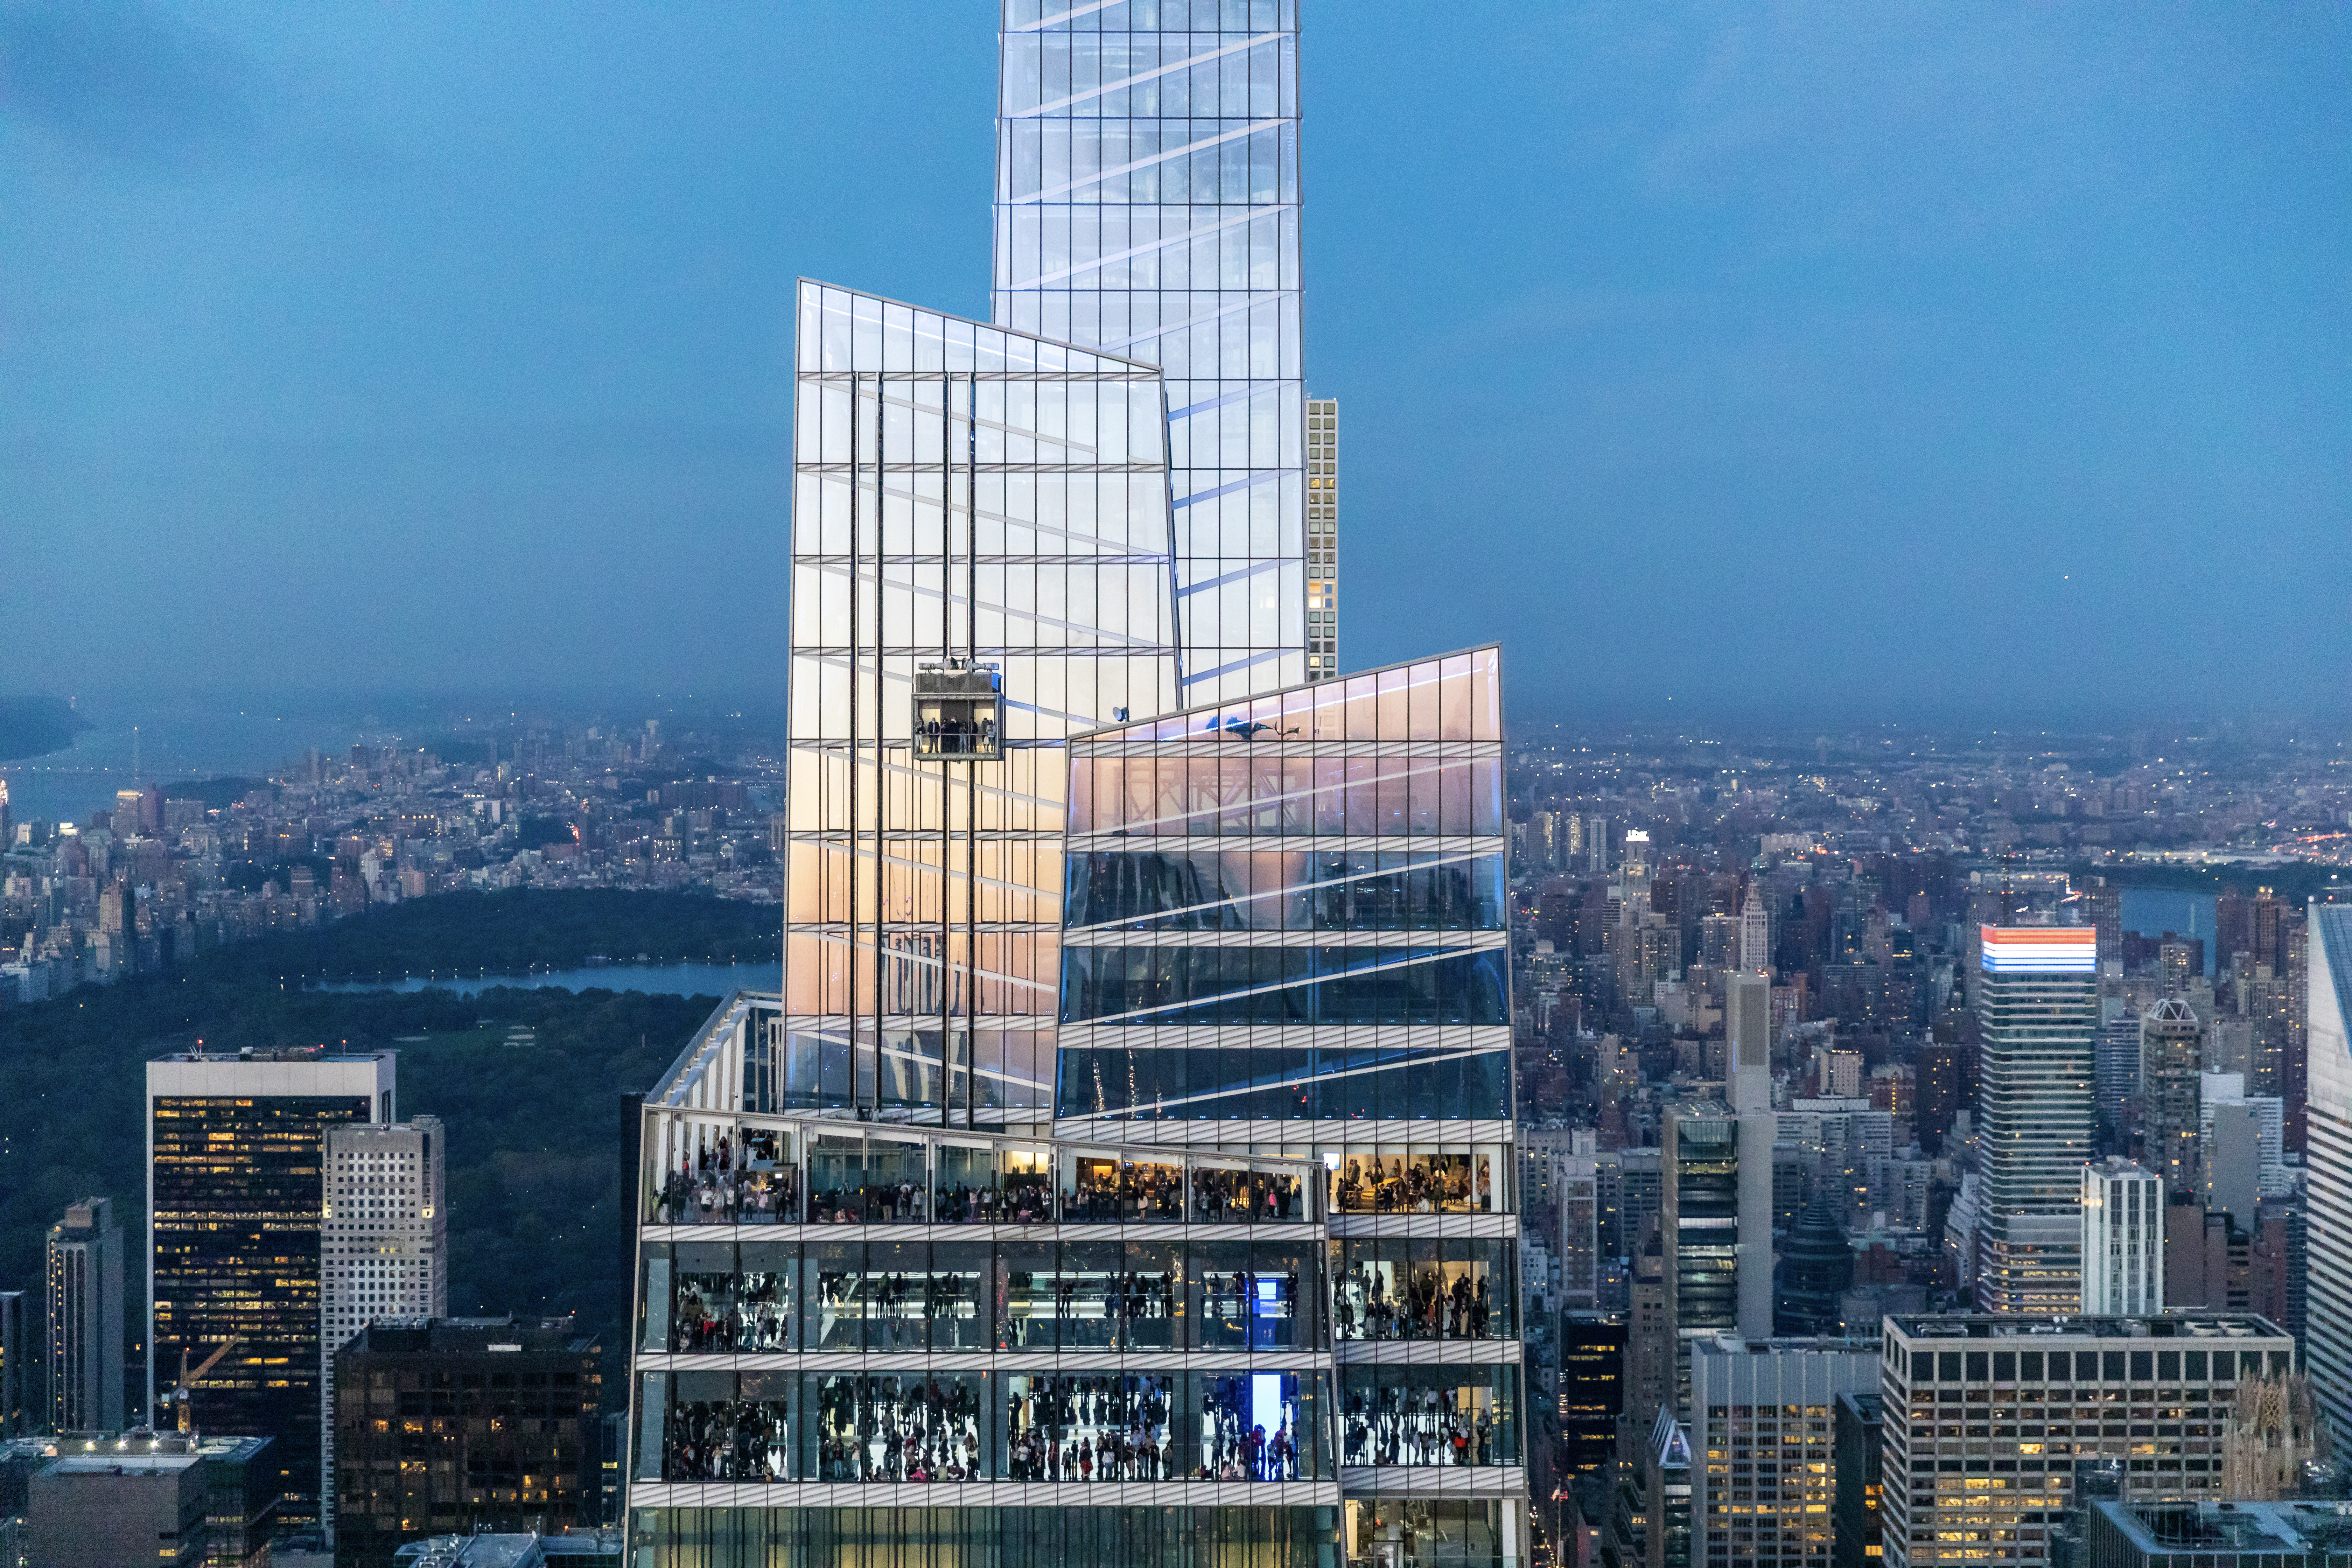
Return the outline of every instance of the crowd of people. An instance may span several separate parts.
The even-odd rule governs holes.
[[[1169,1427],[1173,1406],[1171,1376],[1128,1375],[1088,1377],[1059,1376],[1013,1377],[1007,1405],[1007,1477],[1018,1480],[1160,1480],[1173,1479]]]
[[[1193,1173],[1193,1219],[1206,1223],[1246,1223],[1254,1221],[1282,1221],[1308,1218],[1302,1183],[1298,1177],[1268,1173],[1218,1169],[1196,1169]]]
[[[1065,1189],[1063,1195],[1064,1218],[1077,1222],[1180,1220],[1183,1217],[1183,1173],[1181,1166],[1102,1163],[1101,1168],[1089,1170],[1090,1162],[1081,1162],[1075,1190]]]
[[[680,1169],[667,1173],[655,1199],[654,1223],[673,1225],[763,1224],[795,1223],[799,1216],[796,1182],[790,1165],[773,1169],[775,1133],[749,1133],[740,1151],[724,1131],[682,1158]]]
[[[937,1224],[1020,1224],[1048,1223],[1053,1219],[1050,1188],[1042,1177],[1028,1181],[1008,1177],[1004,1187],[971,1187],[961,1183],[937,1188],[934,1214]]]
[[[681,1402],[673,1408],[664,1433],[664,1479],[675,1481],[772,1481],[790,1479],[792,1468],[788,1402],[782,1399],[740,1399]]]
[[[1491,1156],[1463,1154],[1418,1155],[1409,1163],[1403,1155],[1350,1157],[1333,1178],[1333,1207],[1340,1212],[1381,1213],[1490,1212],[1493,1206]]]
[[[1378,1387],[1369,1394],[1360,1388],[1348,1394],[1341,1436],[1343,1463],[1351,1466],[1484,1466],[1495,1462],[1496,1423],[1490,1410],[1469,1412],[1432,1388],[1416,1392]]]
[[[929,1380],[919,1376],[847,1375],[824,1379],[817,1396],[817,1479],[826,1481],[952,1481],[982,1479],[979,1397],[966,1379]]]
[[[820,1321],[814,1331],[815,1348],[915,1349],[983,1349],[979,1277],[950,1273],[880,1273],[820,1270],[815,1289]]]
[[[1285,1376],[1278,1424],[1273,1433],[1255,1418],[1251,1375],[1210,1376],[1204,1380],[1201,1416],[1201,1479],[1256,1481],[1298,1479],[1301,1459],[1294,1433],[1299,1429],[1295,1376]]]
[[[1359,1262],[1333,1282],[1333,1331],[1338,1338],[1351,1340],[1454,1340],[1487,1338],[1493,1319],[1487,1278],[1481,1272],[1474,1281],[1466,1268],[1452,1274],[1450,1279],[1436,1267],[1412,1271],[1400,1292],[1391,1290],[1390,1266]]]
[[[749,1271],[740,1275],[718,1273],[681,1273],[677,1279],[671,1325],[671,1350],[683,1352],[779,1351],[790,1349],[792,1311],[788,1281],[774,1271]]]
[[[1163,1347],[1172,1343],[1179,1278],[1171,1271],[1115,1270],[1097,1276],[1074,1272],[1048,1276],[1042,1281],[1028,1272],[1011,1275],[1006,1305],[1011,1348],[1066,1348],[1080,1344],[1118,1349]]]

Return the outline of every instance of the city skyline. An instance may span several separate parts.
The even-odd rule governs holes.
[[[2121,31],[2095,17],[1575,16],[1532,23],[1511,51],[1468,50],[1440,19],[1395,9],[1307,18],[1305,109],[1319,154],[1301,242],[1339,308],[1306,313],[1309,395],[1350,400],[1350,668],[1507,635],[1522,645],[1514,721],[1556,710],[1647,717],[1778,702],[1817,710],[2341,708],[2347,632],[2325,592],[2345,577],[2343,379],[2315,349],[2344,335],[2324,258],[2341,250],[2342,84],[2311,74],[2340,51],[2345,18],[2323,11]],[[984,318],[992,80],[953,65],[994,18],[923,8],[731,18],[619,11],[556,30],[546,12],[299,17],[86,7],[26,15],[9,55],[24,131],[0,155],[20,199],[0,227],[22,299],[1,367],[0,441],[13,456],[16,569],[0,588],[0,663],[37,689],[91,692],[210,668],[297,686],[323,670],[359,687],[614,681],[686,690],[782,663],[782,627],[720,627],[697,612],[709,565],[778,598],[791,278],[803,272]],[[2231,637],[2138,653],[2143,626],[2261,624],[2264,679],[2247,683]],[[785,150],[846,124],[856,177],[810,182]],[[1503,584],[1474,600],[1428,571],[1435,531]],[[1532,196],[1460,148],[1529,148]],[[1648,595],[1687,607],[1693,635],[1653,637]],[[252,591],[269,613],[229,619],[208,608]],[[875,50],[872,38],[937,37],[952,48]],[[104,594],[37,592],[99,572]],[[530,592],[564,560],[562,595]]]

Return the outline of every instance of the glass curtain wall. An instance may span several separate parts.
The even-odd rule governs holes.
[[[1106,5],[1003,0],[992,310],[998,322],[1047,338],[1091,346],[1161,366],[1167,378],[1186,706],[1276,689],[1307,680],[1306,480],[1300,315],[1298,20],[1296,0],[1117,0]]]
[[[1384,1499],[1367,1518],[1391,1521],[1467,1489],[1493,1500],[1472,1505],[1504,1556],[1524,1537],[1514,1131],[1498,650],[1488,647],[1103,730],[1071,741],[1056,1123],[1060,1136],[1151,1145],[1312,1157],[1321,1168],[1332,1237],[1321,1280],[1343,1390],[1336,1439],[1344,1493]],[[1407,1538],[1367,1526],[1350,1556],[1402,1562],[1416,1556]]]
[[[1154,368],[813,282],[799,289],[793,517],[784,1017],[752,1040],[747,1110],[825,1110],[880,1120],[975,1126],[1034,1121],[1048,1115],[1059,921],[1063,737],[1125,715],[1172,707],[1177,668],[1163,394]],[[912,742],[917,670],[971,662],[997,669],[1003,696],[1001,759],[918,761]]]

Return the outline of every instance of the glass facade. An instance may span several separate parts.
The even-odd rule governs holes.
[[[160,1395],[168,1396],[184,1361],[196,1366],[233,1337],[241,1341],[191,1392],[191,1415],[197,1430],[273,1435],[281,1520],[308,1522],[319,1518],[321,1492],[321,1246],[323,1150],[330,1127],[371,1121],[375,1102],[371,1095],[157,1095],[151,1100],[153,1353],[149,1363]]]
[[[1350,1193],[1334,1205],[1503,1213],[1511,1089],[1498,654],[1488,647],[1084,734],[1070,742],[1057,1114],[1069,1123],[1282,1121],[1279,1137],[1331,1155]],[[1496,1137],[1444,1139],[1410,1124],[1444,1121],[1506,1129]],[[1220,1139],[1213,1127],[1167,1134],[1192,1143]]]
[[[1048,1115],[1059,921],[1062,737],[1129,713],[1162,711],[1175,700],[1176,663],[1164,399],[1154,368],[809,281],[799,294],[793,515],[784,1021],[760,1039],[747,1077],[760,1109],[829,1109],[892,1121],[999,1125]],[[982,719],[918,713],[918,686],[933,710],[941,690],[987,689]]]
[[[1012,1482],[1099,1508],[1189,1498],[1203,1509],[1330,1508],[1338,1502],[1328,1306],[1319,1273],[1329,1244],[1321,1168],[1303,1161],[862,1127],[831,1119],[649,1106],[644,1121],[630,1458],[640,1542],[719,1502],[759,1519],[771,1504],[815,1510],[876,1501],[875,1488],[906,1489],[909,1505],[1021,1502],[1025,1493],[959,1489]],[[742,1189],[755,1180],[811,1201],[745,1206]],[[730,1007],[714,1027],[740,1040],[754,1026]],[[666,1088],[684,1097],[710,1079],[690,1069]]]
[[[1070,742],[1055,1129],[1061,1137],[1118,1137],[1132,1152],[1250,1149],[1312,1159],[1332,1233],[1323,1268],[1325,1310],[1340,1380],[1331,1439],[1345,1497],[1342,1535],[1351,1562],[1414,1562],[1486,1539],[1515,1556],[1523,1505],[1514,1141],[1498,650],[1488,647],[1076,735]],[[1452,1535],[1432,1510],[1466,1509]]]
[[[1298,18],[1296,0],[1118,0],[1107,5],[1004,0],[1003,11],[992,310],[1000,324],[1159,365],[1166,373],[1185,706],[1291,686],[1307,679],[1306,463],[1300,313]]]

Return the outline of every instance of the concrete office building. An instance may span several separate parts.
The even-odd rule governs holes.
[[[2314,901],[2309,907],[2305,1035],[2309,1073],[2306,1120],[2309,1209],[2306,1237],[2306,1357],[2313,1393],[2337,1432],[2352,1432],[2352,905],[2324,905]]]
[[[96,1197],[68,1206],[62,1220],[48,1232],[47,1250],[47,1356],[48,1378],[47,1426],[54,1433],[117,1432],[125,1426],[124,1240],[110,1198]]]
[[[2129,1161],[2114,1156],[2083,1169],[2082,1208],[2083,1279],[2080,1309],[2085,1315],[2136,1316],[2159,1314],[2165,1308],[2165,1203],[2161,1183],[2152,1173]]]
[[[190,1390],[190,1421],[200,1433],[274,1436],[267,1460],[279,1468],[280,1521],[289,1525],[319,1523],[321,1479],[322,1237],[327,1134],[334,1126],[394,1121],[396,1058],[389,1052],[339,1057],[308,1049],[225,1057],[178,1054],[149,1062],[146,1068],[149,1213],[149,1408],[159,1426],[176,1420],[168,1405],[184,1363],[192,1373],[226,1344],[236,1342]]]
[[[1692,1465],[1693,1568],[1732,1568],[1738,1564],[1771,1564],[1775,1568],[1831,1568],[1833,1542],[1831,1511],[1835,1497],[1833,1405],[1842,1394],[1875,1394],[1881,1379],[1876,1341],[1745,1340],[1727,1335],[1692,1346],[1690,1432],[1706,1462]]]
[[[1890,1315],[1884,1325],[1884,1542],[1889,1568],[1961,1563],[2033,1568],[2051,1561],[2052,1525],[2080,1501],[2074,1491],[2076,1474],[2087,1462],[2117,1465],[2126,1500],[2168,1501],[2226,1497],[2221,1438],[2242,1378],[2286,1374],[2294,1364],[2294,1342],[2268,1321],[2249,1314],[2192,1311],[2138,1318]]]
[[[1329,679],[1339,673],[1337,444],[1339,404],[1337,399],[1309,399],[1307,404],[1307,677],[1311,680]],[[1547,845],[1546,863],[1557,867],[1565,863],[1561,845]]]
[[[2099,986],[2093,927],[2000,927],[1982,926],[1978,994],[1980,1044],[1979,1203],[1975,1298],[1981,1310],[2033,1315],[2072,1312],[2079,1306],[2081,1284],[2080,1172],[2092,1159],[2095,1139],[2094,1072]]]
[[[446,1137],[438,1118],[418,1117],[412,1124],[360,1123],[332,1127],[327,1132],[321,1197],[321,1519],[332,1542],[337,1520],[334,1358],[343,1346],[373,1321],[446,1317],[448,1266]]]

